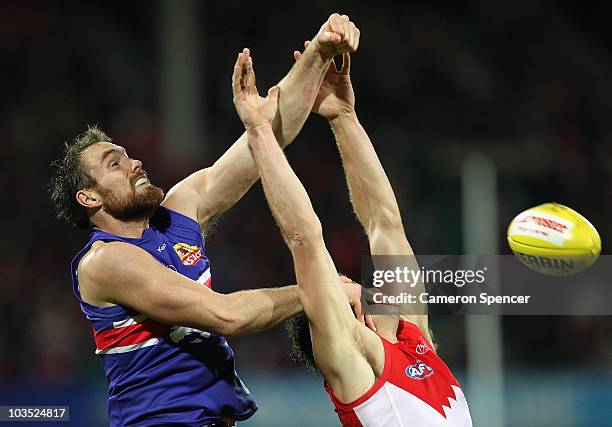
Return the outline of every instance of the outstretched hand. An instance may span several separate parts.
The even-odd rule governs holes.
[[[331,121],[338,116],[354,112],[355,104],[355,96],[350,77],[350,54],[347,52],[342,55],[342,67],[338,70],[334,61],[331,62],[321,85],[313,106],[312,111]],[[294,59],[298,61],[302,54],[298,51],[294,51]],[[309,47],[310,41],[303,43],[305,48]]]
[[[257,91],[255,75],[249,49],[245,48],[238,56],[233,70],[232,81],[233,101],[237,112],[244,125],[247,129],[262,125],[271,123],[277,113],[278,107],[279,86],[274,86],[268,90],[268,94],[266,98],[262,98]]]

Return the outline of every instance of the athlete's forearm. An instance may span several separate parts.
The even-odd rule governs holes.
[[[330,122],[334,134],[337,142],[349,188],[352,203],[359,220],[369,236],[376,227],[391,225],[401,225],[401,217],[395,196],[385,172],[366,132],[359,122],[355,113],[340,116]]]
[[[354,113],[337,117],[331,123],[332,127],[342,159],[351,195],[352,202],[358,217],[368,235],[372,255],[385,255],[374,260],[375,268],[382,270],[393,270],[401,265],[418,272],[419,267],[409,243],[405,235],[397,202],[391,185],[368,136]],[[426,305],[405,304],[400,306],[401,314],[420,327],[425,334],[429,337]],[[407,291],[416,296],[426,291],[421,279],[414,287],[407,290],[401,285],[391,285],[386,289],[392,296]],[[397,255],[401,257],[388,256]]]
[[[311,43],[305,51],[299,61],[295,63],[288,73],[278,84],[280,88],[280,93],[278,106],[279,112],[273,123],[273,128],[280,145],[284,147],[291,143],[298,134],[310,113],[323,78],[329,66],[331,59],[325,59],[316,47],[316,43]]]
[[[298,289],[297,285],[293,285],[279,288],[271,288],[241,291],[226,295],[227,309],[239,315],[235,316],[238,320],[228,335],[235,336],[253,333],[265,330],[273,327],[302,311],[302,306],[299,297]]]
[[[296,275],[300,290],[300,297],[305,311],[311,322],[320,326],[322,318],[331,323],[325,326],[328,332],[339,325],[354,324],[354,317],[346,297],[342,290],[334,264],[324,244],[320,222],[313,208],[307,193],[276,142],[270,126],[261,126],[248,129],[249,144],[258,167],[267,201],[288,247],[292,253]]]
[[[286,241],[289,245],[296,239],[304,239],[320,230],[320,224],[306,191],[290,166],[284,154],[274,139],[274,135],[269,125],[248,129],[248,135],[250,148],[258,168],[267,201]]]

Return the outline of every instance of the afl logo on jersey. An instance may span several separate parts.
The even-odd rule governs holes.
[[[433,369],[424,363],[419,360],[417,360],[415,364],[408,366],[405,371],[407,376],[413,379],[422,380],[434,374]]]
[[[417,354],[422,355],[428,352],[430,349],[427,344],[423,343],[418,343],[415,349],[415,350]]]
[[[192,266],[196,264],[201,260],[202,256],[202,249],[196,246],[189,245],[185,243],[178,243],[173,246],[175,251],[179,257],[183,265],[188,266]]]

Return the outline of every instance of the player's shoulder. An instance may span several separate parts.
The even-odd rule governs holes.
[[[84,254],[77,267],[77,274],[81,295],[84,301],[94,305],[111,305],[115,299],[116,295],[143,282],[143,278],[155,273],[155,268],[158,264],[145,250],[132,244],[118,241],[104,242],[98,241],[93,243],[88,252]]]
[[[116,274],[121,260],[125,258],[126,254],[123,250],[124,243],[120,242],[113,242],[95,241],[79,261],[76,272],[78,277],[80,294],[83,301],[96,306],[106,306],[110,304],[105,296],[107,290],[114,282],[113,278]]]
[[[79,277],[86,277],[90,279],[95,279],[100,276],[107,277],[109,273],[122,265],[140,251],[142,250],[133,245],[118,241],[104,242],[106,241],[96,241],[91,246],[89,250],[83,255],[78,264],[77,269]]]

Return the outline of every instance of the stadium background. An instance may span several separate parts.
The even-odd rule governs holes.
[[[551,199],[576,208],[594,223],[600,232],[605,254],[611,237],[612,131],[610,32],[607,15],[578,2],[496,0],[444,3],[420,2],[310,2],[290,5],[286,2],[42,2],[26,0],[0,2],[0,48],[2,100],[0,104],[2,243],[0,247],[0,404],[70,404],[74,425],[95,426],[106,424],[106,382],[94,351],[89,327],[70,290],[68,263],[86,237],[55,221],[46,190],[50,162],[61,154],[62,144],[96,122],[134,157],[141,159],[153,182],[167,188],[190,172],[211,164],[243,131],[233,107],[229,83],[233,62],[240,47],[251,47],[260,88],[268,87],[284,75],[293,62],[292,52],[313,35],[332,11],[346,12],[362,31],[362,40],[352,66],[358,113],[374,142],[398,196],[407,232],[417,254],[462,254],[460,167],[467,153],[478,150],[494,161],[498,175],[498,242],[501,253],[509,253],[504,241],[505,227],[516,212]],[[608,317],[503,317],[503,390],[506,426],[612,426],[612,323]],[[284,329],[278,328],[264,334],[230,340],[237,353],[238,368],[261,408],[247,426],[312,426],[337,425],[320,379],[306,374],[289,360]],[[259,184],[222,219],[207,244],[215,288],[222,292],[292,283],[291,260],[266,206]],[[359,278],[360,254],[367,254],[367,243],[352,214],[329,125],[313,115],[286,154],[305,185],[324,226],[326,241],[339,270]],[[465,371],[464,318],[446,316],[430,320],[444,360],[463,379]],[[469,401],[471,390],[486,390],[486,384],[465,384]]]

